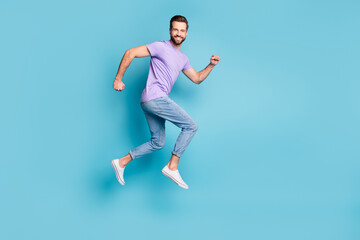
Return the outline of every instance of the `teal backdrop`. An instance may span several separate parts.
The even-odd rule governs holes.
[[[1,151],[0,164],[0,240],[44,239],[175,239],[320,240],[360,240],[360,155],[359,151],[360,137],[359,57],[360,53],[360,2],[353,0],[312,1],[308,0],[202,1],[117,1],[113,0],[97,1],[17,1],[3,0],[0,4]],[[166,146],[161,150],[133,161],[125,169],[125,187],[117,182],[110,160],[124,156],[131,149],[150,139],[150,133],[139,102],[148,74],[150,58],[135,58],[124,75],[125,90],[119,93],[111,87],[124,52],[130,48],[169,38],[169,20],[176,14],[184,15],[189,21],[188,37],[181,48],[197,71],[204,69],[213,53],[220,56],[220,62],[201,85],[194,84],[181,73],[170,95],[199,124],[199,129],[180,161],[179,170],[190,189],[185,191],[160,173],[168,160],[180,129],[166,122]]]

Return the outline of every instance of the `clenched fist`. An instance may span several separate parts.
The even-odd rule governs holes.
[[[216,55],[212,55],[211,59],[210,60],[210,64],[214,66],[219,62],[220,58],[220,57]]]
[[[118,91],[122,91],[125,87],[125,84],[120,80],[115,80],[113,84],[113,88]]]

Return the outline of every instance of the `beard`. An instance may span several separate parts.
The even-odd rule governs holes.
[[[175,39],[174,35],[173,37],[172,35],[171,38],[172,42],[176,45],[180,45],[185,41],[186,37],[185,38],[179,37],[182,38],[180,41]]]

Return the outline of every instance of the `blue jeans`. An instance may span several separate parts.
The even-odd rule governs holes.
[[[168,97],[160,97],[146,102],[141,102],[140,105],[144,112],[151,134],[151,140],[129,151],[129,153],[132,159],[138,158],[160,149],[164,147],[165,143],[165,121],[167,120],[171,122],[181,129],[181,132],[178,137],[172,153],[180,158],[181,156],[197,131],[198,127],[197,123],[179,106],[172,100]]]

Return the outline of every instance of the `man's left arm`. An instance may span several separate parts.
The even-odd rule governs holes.
[[[199,72],[195,72],[197,71],[193,68],[188,69],[183,71],[184,74],[193,82],[197,84],[199,84],[203,81],[205,80],[212,70],[218,63],[220,59],[220,57],[216,55],[212,55],[211,60],[210,58],[210,63],[206,68]]]

